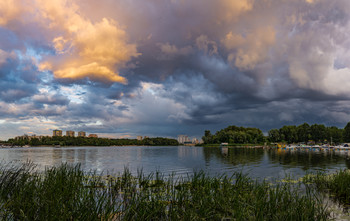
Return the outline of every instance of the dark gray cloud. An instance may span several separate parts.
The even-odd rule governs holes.
[[[62,105],[68,105],[69,101],[67,98],[61,95],[55,94],[56,95],[44,94],[39,94],[41,95],[36,95],[33,97],[33,101],[36,103],[41,104],[58,105],[64,106]]]
[[[21,99],[29,97],[33,95],[38,91],[37,87],[40,82],[37,71],[36,67],[29,61],[20,59],[16,53],[12,52],[7,52],[0,49],[0,100],[8,102],[20,102]]]

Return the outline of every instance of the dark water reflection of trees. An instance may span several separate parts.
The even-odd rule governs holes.
[[[207,163],[210,159],[214,157],[224,163],[236,166],[239,165],[247,165],[261,163],[263,159],[267,159],[267,163],[270,164],[281,165],[287,167],[297,167],[303,170],[308,170],[314,168],[320,168],[324,169],[338,167],[336,166],[344,165],[350,169],[350,152],[328,151],[316,151],[298,150],[300,151],[292,150],[287,150],[275,149],[265,150],[261,148],[203,148],[204,156]]]
[[[210,158],[215,157],[224,163],[228,163],[234,165],[244,165],[249,164],[258,163],[263,159],[264,155],[264,150],[260,148],[221,148],[223,149],[217,148],[203,148],[205,159],[207,163],[210,159]]]
[[[327,151],[300,150],[299,151],[295,150],[277,150],[273,149],[271,150],[267,150],[268,157],[270,162],[275,164],[279,164],[291,167],[299,167],[306,170],[317,167],[318,168],[322,168],[326,169],[329,167],[333,167],[341,164],[345,164],[347,168],[350,168],[350,160],[349,156],[347,152]]]

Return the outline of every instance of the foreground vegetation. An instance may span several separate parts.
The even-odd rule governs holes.
[[[82,137],[71,137],[63,136],[43,137],[40,139],[23,136],[17,139],[9,139],[7,143],[18,146],[30,145],[31,146],[50,145],[71,146],[112,146],[135,145],[139,145],[162,146],[174,146],[178,145],[178,141],[174,139],[164,138],[156,137],[158,138],[146,138],[142,140],[132,139],[112,139],[104,138]]]
[[[318,173],[315,175],[306,176],[305,178],[305,182],[313,183],[316,187],[319,190],[328,194],[331,198],[340,203],[348,207],[350,204],[350,171],[348,170],[340,170],[333,174]]]
[[[226,176],[210,177],[201,172],[185,178],[167,177],[157,172],[146,176],[141,170],[135,177],[126,169],[120,177],[105,176],[99,176],[95,173],[84,173],[78,165],[73,167],[66,164],[48,169],[41,173],[35,171],[33,165],[28,164],[21,167],[5,167],[0,169],[0,220],[218,220],[222,219],[245,220],[326,220],[330,218],[330,214],[323,203],[312,190],[308,188],[301,192],[299,184],[277,183],[273,185],[263,182],[254,181],[241,173],[234,173],[231,178]]]

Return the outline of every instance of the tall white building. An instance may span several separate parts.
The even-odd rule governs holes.
[[[178,139],[177,139],[180,144],[184,144],[186,142],[190,142],[190,140],[188,136],[186,135],[178,135]]]

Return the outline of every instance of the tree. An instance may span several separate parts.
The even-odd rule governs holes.
[[[235,143],[242,144],[247,143],[247,138],[246,133],[245,133],[241,131],[237,131],[236,133],[235,131]]]
[[[294,126],[283,126],[279,131],[282,136],[283,136],[285,141],[289,143],[293,143],[298,141],[297,131],[296,126],[292,125]]]
[[[216,132],[213,136],[210,131],[206,130],[204,135],[202,138],[205,144],[211,144],[227,142],[232,143],[237,143],[241,144],[246,143],[254,143],[252,144],[262,143],[266,140],[261,130],[257,128],[247,128],[234,126],[230,126],[226,128]]]
[[[205,134],[202,138],[202,139],[205,144],[208,144],[213,143],[213,136],[210,131],[211,130],[205,130]]]
[[[316,142],[324,141],[326,138],[327,133],[326,132],[326,127],[323,125],[315,124],[310,127],[311,139],[315,141]]]
[[[311,138],[310,129],[310,125],[306,123],[303,124],[298,126],[297,128],[297,132],[298,140],[299,142],[303,142],[307,143]]]
[[[327,127],[327,140],[333,144],[335,143],[336,144],[341,143],[343,140],[343,129],[340,129],[334,126],[330,127]]]
[[[281,141],[281,138],[280,133],[278,129],[271,129],[268,133],[268,138],[270,142],[277,142]]]
[[[32,138],[29,143],[31,146],[37,146],[41,144],[40,140],[37,138]]]
[[[349,121],[345,127],[344,126],[343,134],[343,138],[344,142],[350,142],[350,123]]]

